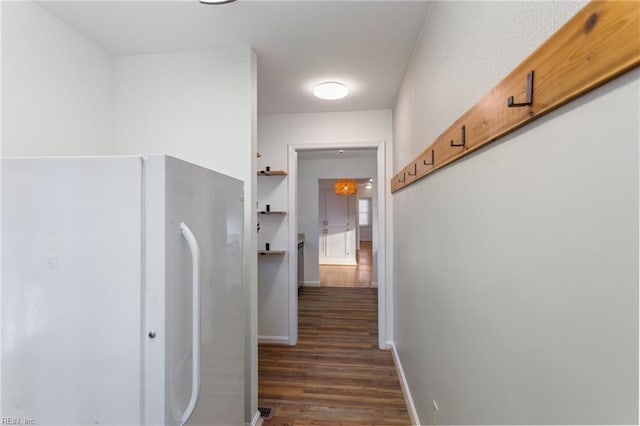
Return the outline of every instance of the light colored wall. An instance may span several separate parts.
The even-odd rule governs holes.
[[[394,109],[394,137],[401,138],[402,143],[395,146],[393,166],[396,172],[410,161],[460,116],[480,99],[508,73],[581,8],[585,1],[542,1],[530,2],[508,1],[478,1],[450,2],[434,1],[428,14],[420,41],[405,75]],[[463,23],[466,27],[456,28],[454,23]]]
[[[432,424],[432,399],[439,404],[438,424],[638,424],[638,165],[640,73],[636,70],[399,192],[394,195],[396,321],[395,342],[421,423]],[[413,60],[407,72],[394,113],[394,162],[396,170],[420,151],[574,13],[582,4],[563,2],[434,2]]]
[[[255,55],[249,47],[215,50],[116,57],[114,65],[114,93],[115,153],[120,154],[144,154],[161,153],[168,154],[245,181],[244,207],[245,211],[245,286],[247,290],[246,313],[249,351],[247,363],[247,420],[257,411],[257,345],[257,320],[252,314],[257,311],[256,218],[255,213],[256,191],[256,88]]]
[[[2,14],[2,47],[2,156],[88,155],[107,154],[111,152],[112,136],[112,59],[106,51],[31,2],[1,2]]]
[[[167,153],[245,181],[250,180],[251,160],[251,49],[247,47],[213,50],[116,57],[114,74],[115,88],[115,151],[120,154],[141,153]]]
[[[373,178],[377,184],[377,167],[376,150],[368,153],[363,153],[362,158],[326,159],[319,159],[299,160],[298,177],[298,231],[305,234],[305,281],[312,283],[319,283],[319,250],[318,246],[319,240],[319,179],[335,179],[344,177],[351,178]]]
[[[373,230],[371,225],[367,226],[359,226],[360,234],[360,241],[372,241],[373,235]],[[374,194],[373,189],[368,189],[364,187],[360,187],[358,193],[358,198],[373,198]],[[371,219],[375,218],[375,212],[372,211],[372,215]],[[375,205],[375,203],[372,199],[372,209]]]
[[[262,154],[262,158],[258,159],[258,170],[269,164],[272,170],[287,169],[288,145],[316,145],[344,143],[353,144],[387,141],[386,148],[387,161],[385,173],[387,177],[381,177],[380,182],[385,185],[386,193],[390,193],[389,185],[391,166],[392,114],[390,110],[354,111],[353,112],[265,115],[258,116],[258,151]],[[259,290],[258,327],[260,336],[274,337],[284,342],[289,340],[288,315],[289,294],[286,283],[289,279],[287,267],[288,254],[282,259],[261,259],[258,272]],[[258,198],[259,208],[262,209],[264,199],[269,199],[272,206],[287,206],[287,178],[268,178],[264,177],[259,179]],[[387,208],[386,217],[387,249],[392,250],[393,239],[391,234],[392,220],[391,199],[389,194],[385,201]],[[283,222],[272,239],[278,243],[286,244],[289,237],[286,222]],[[393,307],[390,286],[387,289],[386,306],[388,335],[392,334],[390,318]],[[387,282],[389,282],[392,269],[391,260],[387,259]],[[260,233],[268,231],[261,229]]]

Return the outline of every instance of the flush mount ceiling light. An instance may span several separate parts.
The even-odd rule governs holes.
[[[218,5],[230,3],[237,1],[235,0],[200,0],[201,5],[202,4],[213,5]]]
[[[315,86],[313,90],[313,94],[317,97],[321,99],[330,100],[335,100],[340,99],[345,97],[349,94],[349,90],[344,84],[337,82],[325,82]]]

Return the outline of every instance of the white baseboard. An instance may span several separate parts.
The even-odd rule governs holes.
[[[289,337],[287,336],[258,336],[258,343],[275,344],[289,345]]]
[[[400,382],[401,388],[402,389],[412,425],[419,425],[421,424],[416,410],[406,377],[394,342],[387,342],[391,349],[394,362]]]
[[[320,287],[320,281],[303,281],[303,287]]]
[[[256,411],[251,421],[251,423],[245,423],[245,426],[258,426],[262,425],[263,421],[263,419],[262,419],[259,411]]]
[[[378,283],[376,282],[372,282],[371,285],[372,288],[378,288]]]

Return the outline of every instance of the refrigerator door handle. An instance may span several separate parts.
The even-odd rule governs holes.
[[[188,421],[194,410],[199,397],[200,389],[200,249],[197,240],[187,225],[181,222],[180,227],[182,235],[187,242],[191,252],[192,262],[193,323],[192,348],[193,353],[192,370],[192,388],[190,401],[180,420],[180,425],[184,425]]]

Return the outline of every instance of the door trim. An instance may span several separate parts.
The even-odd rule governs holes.
[[[391,339],[391,330],[387,330],[387,317],[393,318],[392,312],[386,312],[386,306],[392,306],[392,292],[387,279],[387,211],[386,194],[387,178],[386,169],[387,157],[386,153],[387,147],[386,141],[363,142],[318,144],[288,144],[288,209],[288,253],[295,253],[297,249],[297,212],[296,205],[298,152],[303,151],[327,149],[357,149],[368,148],[377,150],[377,183],[376,188],[378,196],[377,245],[378,313],[378,346],[382,349],[388,349],[387,340]],[[296,270],[297,266],[295,256],[288,256],[288,275],[289,295],[288,299],[289,335],[289,345],[296,345],[298,338],[298,286]]]

